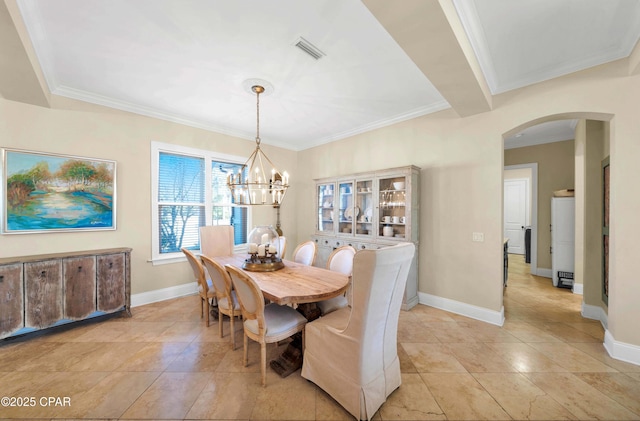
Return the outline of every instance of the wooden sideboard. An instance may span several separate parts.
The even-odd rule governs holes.
[[[130,295],[131,291],[130,278],[130,248],[114,248],[98,250],[4,258],[0,258],[0,339],[23,334],[75,321],[121,311],[130,316]]]

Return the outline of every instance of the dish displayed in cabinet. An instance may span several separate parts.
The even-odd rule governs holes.
[[[353,207],[355,208],[347,208],[344,213],[345,219],[350,220],[355,220],[358,216],[360,212],[360,210],[358,206]]]

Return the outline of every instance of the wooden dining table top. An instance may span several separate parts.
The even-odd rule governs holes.
[[[297,263],[293,261],[283,260],[284,268],[270,272],[259,272],[243,270],[254,279],[261,289],[265,298],[280,305],[310,303],[325,300],[343,294],[347,289],[350,276],[326,269]],[[226,256],[217,256],[211,258],[222,265],[228,264],[242,269],[247,253]]]

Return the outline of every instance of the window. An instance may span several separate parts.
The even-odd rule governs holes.
[[[237,173],[245,160],[239,157],[218,154],[207,151],[153,142],[152,147],[153,164],[152,171],[153,196],[152,201],[152,220],[153,262],[169,262],[182,257],[181,247],[196,250],[200,250],[199,227],[205,225],[233,225],[235,233],[235,245],[246,243],[249,215],[248,208],[231,206],[231,196],[226,185],[227,176],[229,172]]]

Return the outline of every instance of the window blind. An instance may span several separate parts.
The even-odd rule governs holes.
[[[239,164],[217,161],[212,161],[211,173],[212,205],[212,225],[230,225],[234,226],[234,242],[236,245],[246,243],[248,218],[248,211],[246,207],[233,207],[231,194],[227,186],[227,178],[229,174],[236,174],[243,166]]]
[[[199,227],[205,223],[205,205],[204,158],[161,152],[159,158],[158,198],[160,253],[172,253],[179,252],[182,247],[190,249],[199,249]]]

